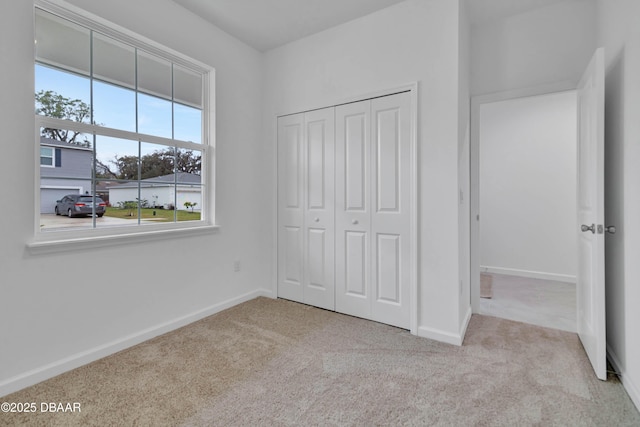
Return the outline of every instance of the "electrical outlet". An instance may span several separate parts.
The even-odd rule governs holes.
[[[241,267],[240,260],[235,260],[234,262],[233,269],[234,267],[234,272],[240,272]]]

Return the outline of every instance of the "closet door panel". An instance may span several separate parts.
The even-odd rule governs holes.
[[[370,194],[371,190],[370,155],[370,101],[364,101],[336,107],[336,283],[336,310],[343,313],[370,319],[372,298],[371,277],[371,264],[370,209],[371,203]]]
[[[334,222],[335,140],[334,107],[305,113],[304,117],[305,165],[305,206],[304,223],[305,233],[303,302],[329,310],[335,310],[334,255]]]
[[[278,296],[283,298],[303,302],[303,247],[304,243],[303,214],[303,153],[304,149],[303,136],[303,114],[282,117],[278,118]]]
[[[372,250],[375,257],[375,264],[372,269],[372,287],[375,291],[372,306],[372,318],[377,321],[405,328],[410,328],[409,284],[410,252],[410,145],[411,138],[410,93],[401,93],[394,95],[378,98],[371,101],[372,121],[372,144],[374,148],[371,158],[372,179],[373,191],[371,229],[374,236]]]

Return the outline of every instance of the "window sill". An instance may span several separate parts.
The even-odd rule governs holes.
[[[183,237],[195,236],[217,232],[221,228],[217,225],[198,225],[198,226],[160,230],[150,230],[128,233],[81,237],[72,237],[56,239],[38,240],[27,243],[27,248],[31,254],[36,255],[64,251],[74,251],[136,243]]]

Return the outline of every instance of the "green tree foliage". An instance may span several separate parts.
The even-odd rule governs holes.
[[[41,90],[35,94],[36,110],[36,114],[54,118],[86,123],[90,120],[90,106],[78,99],[71,99],[58,94],[54,91],[47,91]],[[85,135],[79,132],[50,128],[44,128],[42,131],[42,136],[52,139],[72,144],[88,147],[90,144]]]
[[[201,155],[196,155],[190,150],[177,150],[169,147],[163,150],[159,150],[141,157],[141,163],[140,167],[141,173],[140,179],[147,179],[171,174],[175,172],[183,172],[195,174],[200,174],[201,168]],[[103,178],[120,179],[138,179],[138,157],[129,155],[117,156],[109,162],[114,165],[111,167],[100,162],[98,165],[98,176]]]

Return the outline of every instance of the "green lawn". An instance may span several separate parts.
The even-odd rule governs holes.
[[[161,222],[174,222],[174,215],[177,211],[177,221],[189,221],[200,220],[201,216],[200,212],[195,212],[180,210],[175,211],[173,210],[159,209],[143,208],[140,213],[142,219],[152,219]],[[104,216],[128,219],[137,219],[137,209],[130,210],[111,207],[108,206]]]

